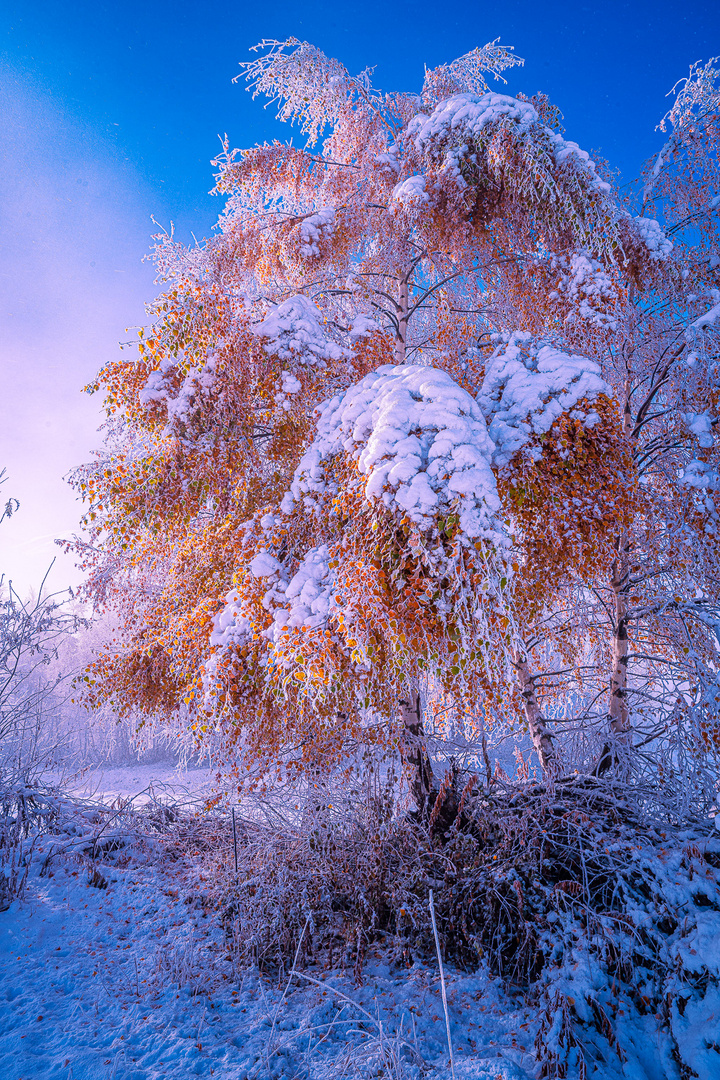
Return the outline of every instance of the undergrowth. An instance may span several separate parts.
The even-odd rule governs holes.
[[[536,1047],[543,1078],[586,1077],[608,1067],[620,1070],[635,1045],[651,1039],[670,1078],[720,1076],[720,1039],[699,1034],[693,1016],[720,999],[720,950],[709,953],[697,945],[720,934],[720,836],[705,825],[684,829],[663,817],[662,807],[632,808],[623,787],[607,780],[575,779],[548,787],[530,784],[475,793],[472,779],[458,796],[452,822],[438,805],[426,824],[398,811],[388,790],[375,797],[335,799],[295,822],[275,816],[272,821],[242,820],[237,833],[237,876],[230,832],[213,851],[215,900],[238,963],[276,971],[297,966],[350,967],[361,982],[364,958],[371,945],[399,965],[411,965],[415,957],[431,959],[434,951],[428,899],[432,888],[444,958],[467,970],[486,965],[513,992],[533,1005],[539,1018]]]

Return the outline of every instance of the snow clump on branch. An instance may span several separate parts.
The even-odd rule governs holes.
[[[664,260],[672,252],[673,244],[665,234],[657,220],[645,217],[635,217],[634,222],[648,251],[650,259],[655,261]]]
[[[334,231],[335,208],[327,207],[320,210],[304,219],[300,224],[301,248],[301,254],[306,257],[320,256],[320,247],[324,237],[329,238]]]
[[[350,354],[348,350],[329,339],[324,328],[324,318],[318,307],[304,295],[298,294],[279,304],[259,323],[254,328],[254,333],[266,342],[264,346],[267,353],[288,361],[294,361],[307,366],[324,366],[326,361],[347,359]]]
[[[150,409],[155,402],[164,404],[167,412],[167,425],[163,435],[171,435],[179,424],[187,423],[199,407],[202,397],[212,391],[215,385],[217,360],[213,353],[207,357],[202,371],[192,366],[183,372],[180,366],[173,360],[166,358],[161,361],[160,368],[150,372],[145,385],[139,392],[139,402],[146,409]]]
[[[466,184],[459,170],[460,160],[472,154],[471,144],[487,140],[488,129],[503,122],[514,127],[518,138],[541,139],[557,167],[566,167],[570,164],[587,175],[591,188],[603,194],[610,193],[610,185],[601,179],[589,154],[581,149],[577,143],[567,140],[542,124],[538,113],[531,103],[506,95],[489,92],[480,96],[467,93],[456,94],[439,104],[429,116],[420,113],[409,123],[408,134],[415,137],[415,146],[421,152],[434,156],[445,148],[446,154],[445,169],[455,173],[460,187]],[[458,145],[447,147],[450,142]]]
[[[335,586],[329,566],[330,554],[328,544],[323,544],[307,553],[284,590],[284,598],[289,601],[289,605],[276,608],[273,612],[273,623],[262,634],[274,643],[279,644],[284,627],[313,629],[326,626],[335,598]]]
[[[564,321],[571,323],[578,319],[602,329],[615,330],[617,326],[617,318],[613,310],[607,310],[612,304],[616,294],[611,277],[600,261],[596,260],[587,251],[580,251],[569,256],[554,256],[552,264],[558,268],[561,274],[557,289],[550,293],[550,300],[566,299],[572,309]]]
[[[383,365],[342,394],[320,405],[317,435],[298,465],[291,488],[283,500],[282,509],[290,514],[297,503],[312,513],[317,500],[327,489],[326,469],[332,458],[344,452],[357,463],[368,502],[376,501],[424,529],[430,528],[439,514],[451,511],[458,513],[460,542],[466,545],[480,538],[500,550],[509,545],[491,462],[494,450],[482,413],[474,399],[443,370],[411,365]]]
[[[600,365],[584,356],[567,354],[552,346],[536,344],[528,333],[516,332],[499,345],[488,362],[478,402],[489,425],[489,433],[494,445],[493,464],[500,468],[505,467],[518,452],[535,438],[547,433],[562,414],[567,413],[581,420],[586,428],[594,427],[599,418],[596,410],[579,407],[581,402],[592,404],[601,395],[612,396],[612,390],[602,378]],[[540,459],[540,449],[535,445],[530,452],[533,459]]]

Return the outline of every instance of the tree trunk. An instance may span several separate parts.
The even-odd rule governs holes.
[[[629,560],[630,538],[624,529],[617,541],[617,556],[612,565],[611,584],[614,596],[614,622],[612,667],[609,710],[610,729],[613,736],[625,736],[630,730],[629,714],[627,702],[628,621]],[[626,439],[631,438],[633,426],[630,404],[631,385],[628,377],[625,388],[625,404],[623,420],[623,432]]]
[[[408,319],[409,299],[409,289],[407,276],[400,279],[399,296],[397,306],[397,329],[394,356],[396,365],[401,365],[405,363],[406,351],[406,343]]]
[[[613,636],[613,663],[611,679],[609,711],[610,730],[614,736],[625,736],[630,730],[629,713],[627,699],[628,631],[628,584],[629,576],[627,539],[624,535],[619,543],[620,550],[612,568],[612,586],[614,595],[615,621]]]
[[[614,597],[614,621],[612,645],[612,666],[609,696],[608,716],[610,737],[603,749],[594,773],[601,775],[618,764],[617,743],[629,743],[631,726],[627,697],[628,660],[629,644],[628,639],[629,539],[624,532],[618,540],[618,554],[612,565],[611,585]]]
[[[612,666],[610,683],[608,715],[610,738],[605,745],[595,770],[596,775],[600,775],[617,764],[617,753],[615,747],[618,741],[629,742],[630,720],[627,698],[629,565],[630,538],[627,531],[623,530],[617,540],[617,556],[611,566],[611,583],[614,599],[614,622],[612,644]],[[634,427],[630,403],[631,381],[629,375],[625,384],[625,402],[623,418],[623,433],[626,439],[631,439]]]
[[[525,715],[533,742],[543,771],[546,775],[554,773],[557,767],[557,758],[552,737],[537,701],[535,682],[536,678],[531,674],[527,658],[524,654],[518,653],[515,660],[515,665],[518,675]]]
[[[420,693],[415,690],[408,690],[406,697],[399,702],[400,716],[403,724],[402,753],[403,760],[408,769],[410,790],[421,818],[425,816],[429,811],[429,805],[436,795],[433,773],[423,734],[422,715]]]

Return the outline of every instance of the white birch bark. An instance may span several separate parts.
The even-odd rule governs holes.
[[[422,816],[426,811],[431,797],[434,793],[434,778],[423,735],[421,700],[418,690],[408,690],[405,697],[399,701],[400,717],[403,725],[402,752],[404,763],[408,766],[410,790],[419,812]]]
[[[399,296],[397,304],[397,328],[394,358],[397,365],[405,364],[409,301],[409,293],[408,276],[404,275],[400,281]]]
[[[525,715],[535,749],[539,759],[543,773],[548,774],[555,772],[557,765],[557,758],[552,737],[537,700],[536,689],[536,679],[530,671],[528,661],[525,655],[518,653],[515,660],[515,666],[518,677]]]

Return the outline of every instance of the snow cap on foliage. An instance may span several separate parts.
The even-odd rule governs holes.
[[[330,237],[334,230],[335,208],[328,207],[321,209],[314,214],[307,217],[300,223],[301,247],[301,254],[306,257],[316,256],[320,254],[320,245],[324,235]]]
[[[697,438],[700,446],[704,448],[711,448],[714,444],[713,419],[709,413],[687,413],[685,417],[687,423],[690,430]]]
[[[430,115],[419,114],[410,123],[408,133],[415,136],[415,144],[418,150],[425,151],[450,140],[457,141],[454,136],[458,135],[479,136],[483,130],[503,116],[507,116],[518,125],[521,131],[527,131],[538,119],[538,114],[531,104],[503,94],[489,92],[480,96],[473,94],[457,94],[439,103]]]
[[[580,251],[568,256],[553,256],[553,263],[561,272],[557,290],[549,294],[552,300],[565,299],[570,305],[572,310],[565,321],[573,323],[577,318],[601,329],[615,329],[617,325],[617,318],[612,310],[607,310],[615,296],[612,279],[601,262],[594,258],[586,251]]]
[[[354,316],[348,337],[354,345],[358,340],[369,337],[374,332],[380,329],[380,324],[374,319],[364,314],[360,313]]]
[[[272,612],[273,622],[260,634],[273,643],[278,642],[285,628],[315,628],[326,625],[334,597],[334,582],[329,566],[329,547],[325,544],[311,550],[305,555],[293,576],[288,579],[287,568],[267,549],[261,548],[248,564],[251,575],[267,587],[262,599],[262,605],[266,611]],[[214,616],[210,644],[214,653],[205,664],[206,674],[213,675],[217,666],[217,657],[230,647],[238,647],[254,635],[253,627],[247,617],[245,604],[241,592],[234,587],[226,596],[223,608]]]
[[[679,481],[681,486],[696,490],[697,505],[705,511],[708,517],[703,531],[708,535],[713,536],[717,533],[719,516],[716,503],[717,495],[720,491],[720,475],[711,464],[698,460],[692,460],[685,467]],[[720,631],[720,623],[717,632]]]
[[[529,334],[515,333],[499,346],[488,361],[478,403],[489,425],[489,434],[495,446],[492,463],[503,468],[533,437],[547,433],[563,412],[581,418],[587,428],[598,422],[598,414],[592,409],[577,409],[581,400],[591,405],[601,393],[610,396],[613,391],[602,378],[600,365],[584,356],[567,354],[550,345],[537,345]],[[539,457],[540,449],[535,447],[532,456]]]
[[[284,371],[281,375],[281,390],[274,395],[274,400],[280,408],[287,411],[291,409],[292,405],[292,397],[300,391],[302,387],[300,382],[294,375],[289,372]]]
[[[710,295],[714,303],[705,313],[693,321],[690,325],[689,330],[694,331],[700,330],[714,325],[720,318],[720,290],[710,290]]]
[[[408,178],[394,187],[393,194],[393,199],[405,207],[416,208],[429,203],[429,197],[426,191],[426,177],[422,174],[416,174]]]
[[[586,174],[592,188],[599,192],[608,193],[611,185],[601,180],[589,155],[574,142],[564,139],[561,135],[542,125],[539,115],[531,103],[506,95],[490,92],[481,95],[466,93],[457,94],[439,103],[429,117],[421,113],[410,122],[407,134],[414,136],[416,148],[421,152],[435,157],[445,152],[445,169],[455,173],[459,186],[465,186],[459,168],[459,162],[465,155],[472,154],[471,144],[482,140],[487,129],[502,120],[514,124],[520,137],[529,136],[534,131],[542,136],[557,166],[574,165]]]
[[[377,501],[423,528],[429,528],[440,513],[458,512],[461,542],[482,538],[499,548],[507,544],[495,479],[490,464],[494,448],[476,401],[445,372],[431,367],[384,365],[345,392],[321,405],[316,437],[301,460],[282,508],[289,513],[297,502],[312,510],[315,496],[326,490],[326,466],[332,457],[344,452],[356,461],[368,501]]]
[[[153,402],[164,402],[167,410],[168,423],[178,422],[183,423],[188,421],[198,404],[198,398],[214,386],[216,379],[216,357],[212,355],[207,358],[202,371],[192,367],[185,373],[179,388],[176,386],[178,375],[178,367],[174,360],[166,358],[161,361],[160,368],[149,373],[145,386],[139,392],[139,402],[148,409]]]
[[[684,468],[680,483],[684,486],[706,491],[720,491],[720,476],[709,463],[697,460],[691,460]]]
[[[309,366],[321,364],[329,360],[339,360],[347,357],[349,352],[329,338],[324,328],[324,317],[316,305],[304,295],[298,294],[278,305],[269,312],[265,319],[254,327],[254,333],[266,341],[265,351],[284,360],[292,360]]]
[[[645,217],[634,217],[634,222],[648,251],[650,259],[657,261],[667,258],[673,247],[673,243],[665,234],[657,220]]]
[[[271,640],[277,642],[284,628],[306,628],[313,629],[326,625],[334,597],[334,585],[329,565],[329,548],[324,544],[309,551],[300,564],[296,572],[284,588],[284,599],[290,603],[285,606],[276,607],[273,613],[273,624],[262,633]]]
[[[237,588],[232,588],[225,598],[223,607],[212,619],[212,629],[209,641],[213,649],[222,650],[232,645],[240,645],[253,630],[244,612],[242,598]]]

